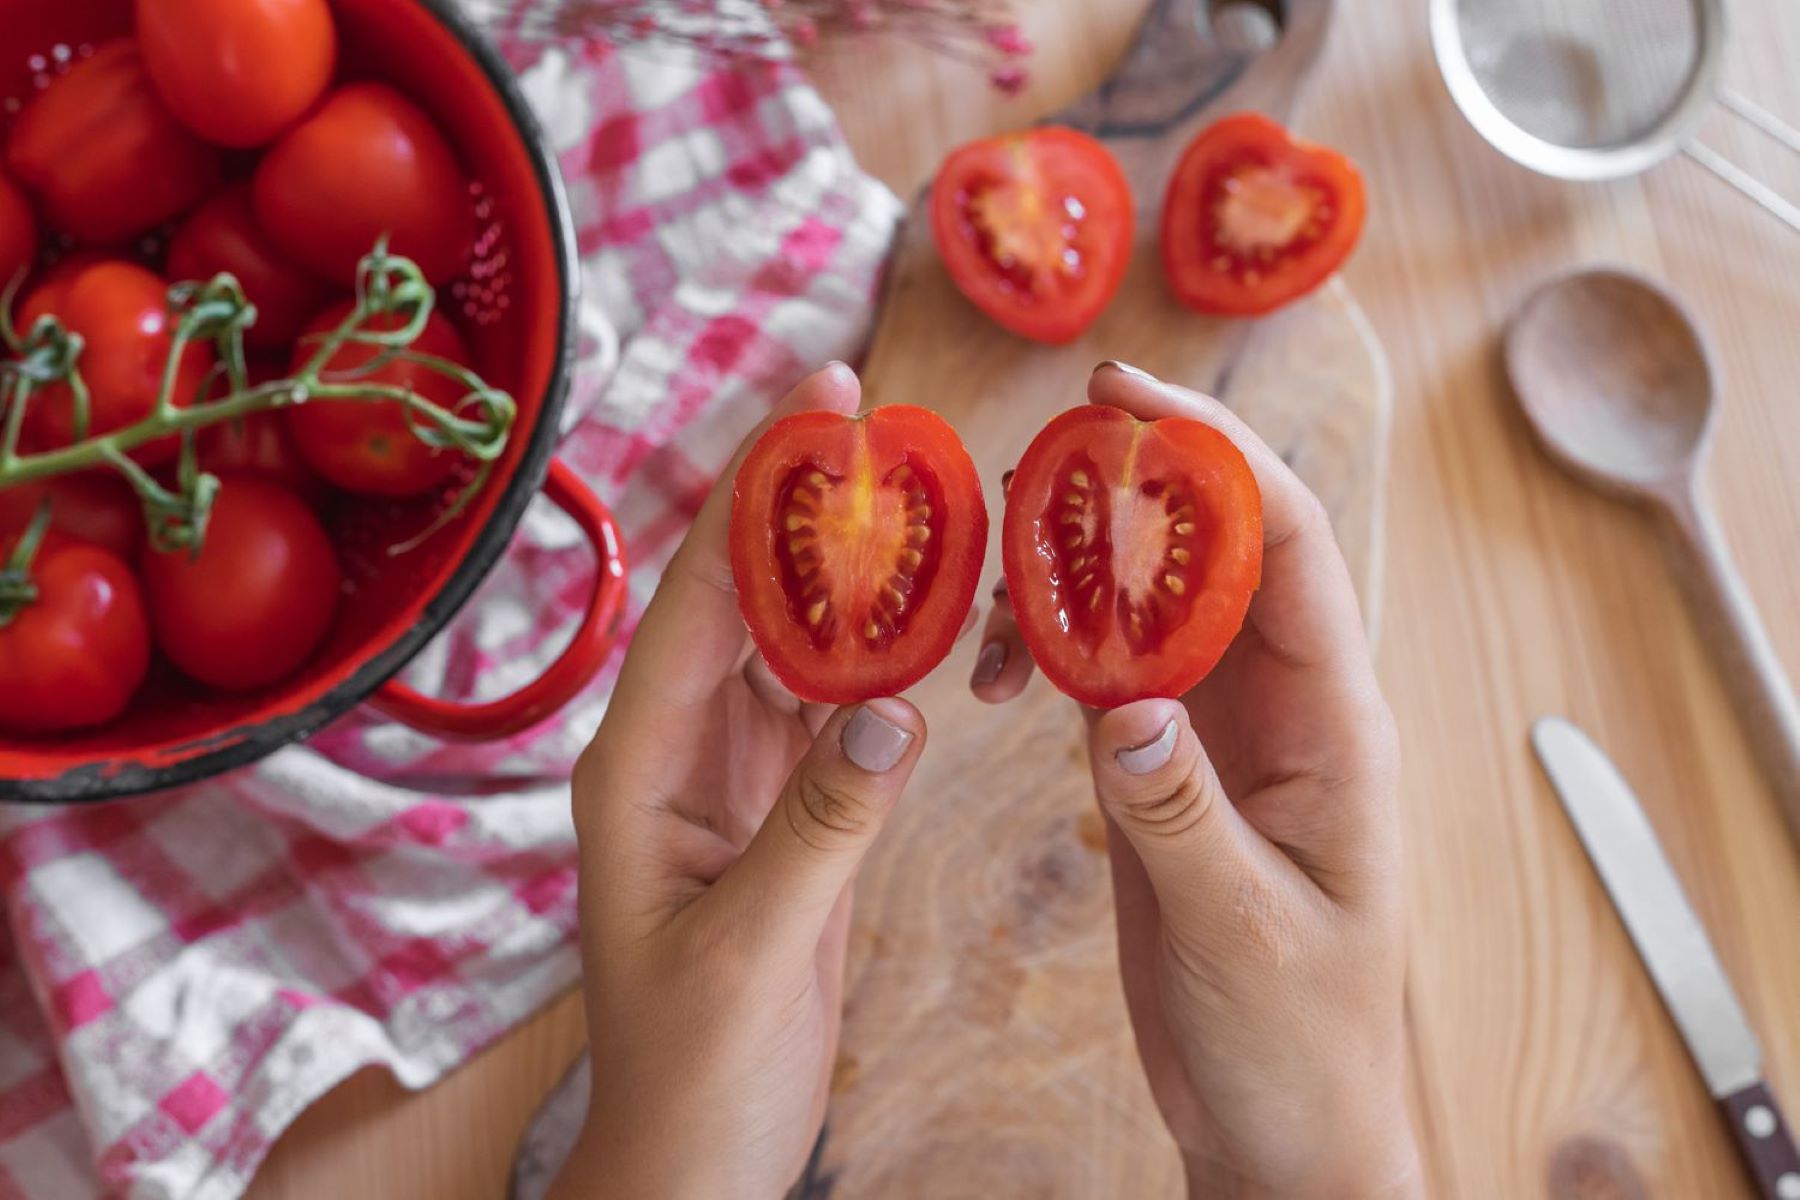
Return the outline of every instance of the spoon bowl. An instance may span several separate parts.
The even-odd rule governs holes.
[[[1547,282],[1525,300],[1506,329],[1504,357],[1513,389],[1538,437],[1557,460],[1591,482],[1630,493],[1664,493],[1691,480],[1709,439],[1716,409],[1715,378],[1703,338],[1683,306],[1659,285],[1637,274],[1614,268],[1593,268],[1566,274]]]

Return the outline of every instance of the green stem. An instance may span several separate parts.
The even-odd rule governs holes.
[[[30,567],[41,545],[51,518],[50,504],[47,500],[40,504],[31,522],[20,537],[0,574],[0,629],[11,623],[19,611],[37,600],[38,590],[30,575]]]

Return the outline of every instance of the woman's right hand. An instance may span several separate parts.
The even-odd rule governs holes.
[[[1242,449],[1256,474],[1264,504],[1265,573],[1242,632],[1213,673],[1181,700],[1146,700],[1089,716],[1090,762],[1108,831],[1125,998],[1154,1097],[1182,1152],[1193,1196],[1363,1197],[1423,1195],[1423,1182],[1406,1110],[1403,1027],[1404,934],[1394,726],[1373,673],[1354,591],[1322,506],[1275,454],[1218,402],[1114,364],[1103,364],[1089,381],[1089,398],[1148,419],[1183,415],[1219,427]],[[1032,665],[1005,603],[991,615],[972,687],[983,700],[1003,702],[1024,688]]]

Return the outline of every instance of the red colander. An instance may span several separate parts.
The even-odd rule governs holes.
[[[346,593],[329,639],[299,673],[265,691],[235,695],[208,692],[160,662],[126,715],[99,730],[54,737],[0,734],[0,799],[36,801],[97,800],[169,787],[243,765],[310,733],[364,700],[419,730],[447,737],[496,737],[514,733],[553,714],[590,679],[610,651],[625,597],[624,555],[617,527],[598,497],[552,455],[576,344],[576,239],[556,162],[510,71],[490,45],[444,0],[332,0],[340,40],[340,79],[380,79],[399,88],[435,116],[474,181],[469,202],[477,225],[476,260],[465,278],[440,290],[439,303],[462,327],[483,377],[515,397],[518,417],[503,457],[468,509],[417,547],[398,556],[388,552],[430,522],[441,497],[406,504],[346,500],[327,518],[346,574]],[[592,596],[572,642],[544,675],[508,698],[465,706],[429,698],[391,678],[457,611],[500,557],[531,498],[541,490],[576,521],[595,549],[597,568]],[[131,0],[0,0],[0,127],[38,89],[96,46],[131,30]]]

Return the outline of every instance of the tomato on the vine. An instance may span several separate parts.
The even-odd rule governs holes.
[[[1084,704],[1108,708],[1150,696],[1179,697],[1211,671],[1237,634],[1262,573],[1261,495],[1246,459],[1225,434],[1200,421],[1176,417],[1146,423],[1115,408],[1085,405],[1049,421],[1022,456],[1007,493],[1002,541],[1004,576],[1022,635],[1036,663],[1055,686]]]
[[[26,528],[47,499],[50,506],[50,528],[82,541],[99,545],[127,562],[136,562],[144,535],[143,502],[120,474],[108,467],[0,488],[0,539],[15,536]]]
[[[1365,198],[1362,178],[1351,161],[1335,150],[1292,137],[1279,123],[1259,113],[1245,112],[1223,118],[1197,136],[1178,163],[1166,194],[1161,235],[1164,270],[1172,291],[1181,302],[1204,313],[1251,316],[1271,311],[1321,284],[1356,245],[1364,220]]]
[[[7,149],[7,164],[13,176],[39,196],[49,225],[79,241],[97,245],[118,244],[180,213],[212,189],[220,173],[219,152],[171,115],[152,85],[136,39],[110,42],[76,63],[25,106],[14,121]]]
[[[468,181],[446,137],[420,107],[387,84],[364,82],[342,86],[268,149],[253,178],[254,210],[263,227],[289,256],[343,285],[353,284],[359,261],[386,235],[391,252],[413,259],[432,283],[443,286],[463,270],[473,244],[474,218]]]
[[[22,603],[0,627],[0,728],[31,733],[63,732],[105,724],[123,711],[146,675],[149,661],[148,629],[139,584],[126,563],[106,549],[50,531],[39,546],[26,571],[36,595]],[[9,538],[1,552],[10,559],[15,541]]]
[[[149,270],[127,262],[108,259],[67,273],[53,273],[27,300],[15,325],[23,332],[30,329],[40,315],[52,313],[86,341],[77,365],[89,392],[89,436],[103,434],[139,421],[153,411],[172,346],[172,324],[167,311],[167,284]],[[68,384],[58,382],[33,393],[25,420],[25,440],[32,449],[47,450],[70,444],[76,433],[76,404]],[[203,343],[189,343],[176,373],[172,398],[179,406],[198,396],[213,362],[212,350]],[[147,443],[133,452],[133,458],[149,466],[173,456],[180,443],[173,435]]]
[[[22,277],[35,260],[38,236],[37,221],[29,200],[17,184],[4,174],[0,174],[0,289]]]
[[[327,0],[136,0],[136,23],[147,66],[163,99],[178,118],[209,140],[232,147],[254,147],[268,142],[304,114],[325,91],[336,62],[336,32]]]
[[[197,437],[198,466],[215,474],[238,473],[257,475],[287,487],[308,504],[317,507],[324,499],[328,490],[323,480],[314,472],[298,448],[291,430],[279,412],[264,410],[214,424],[203,429]]]
[[[331,290],[327,285],[284,257],[255,220],[248,184],[237,184],[220,191],[195,210],[178,230],[169,244],[166,272],[173,281],[207,281],[220,272],[232,273],[257,311],[256,321],[244,331],[245,344],[254,349],[284,349],[292,345],[304,324],[323,306]]]
[[[384,400],[314,400],[283,410],[302,456],[327,481],[352,492],[395,497],[421,495],[445,480],[461,460],[456,452],[429,447],[413,432],[401,403]],[[418,362],[398,358],[368,373],[357,370],[383,353],[378,347],[349,343],[338,350],[320,376],[323,382],[380,384],[407,388],[422,398],[447,408],[461,400],[465,390],[454,380]],[[453,325],[434,310],[410,351],[438,357],[468,368],[472,364],[469,351]],[[335,329],[354,308],[350,301],[328,308],[311,323],[295,350],[295,372],[317,351],[314,336]],[[399,328],[401,321],[391,317],[368,321],[367,327],[377,330]]]
[[[736,476],[730,531],[731,560],[740,606],[753,639],[775,676],[806,700],[845,703],[897,693],[921,679],[950,652],[973,599],[986,544],[987,517],[975,468],[955,431],[935,413],[911,406],[887,406],[853,417],[827,412],[800,413],[774,424],[752,448]]]
[[[152,628],[158,647],[179,669],[199,682],[225,691],[251,690],[276,682],[299,668],[322,642],[332,623],[339,599],[341,573],[332,544],[317,518],[293,493],[261,478],[222,476],[199,553],[145,551],[142,573]]]
[[[1096,138],[1069,128],[1050,126],[972,142],[957,149],[944,161],[931,186],[930,209],[934,238],[954,284],[998,324],[1024,337],[1051,343],[1069,342],[1097,319],[1117,290],[1128,265],[1133,238],[1133,203],[1129,185],[1113,155]]]

